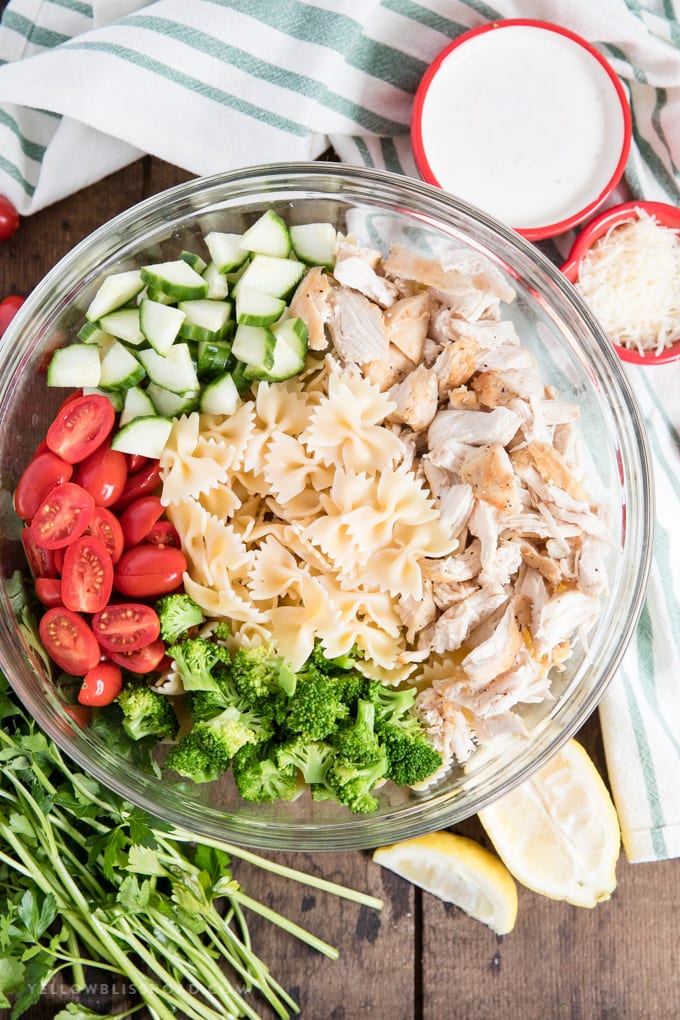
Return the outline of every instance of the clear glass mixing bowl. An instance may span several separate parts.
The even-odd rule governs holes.
[[[611,344],[568,280],[536,249],[520,236],[436,188],[401,176],[324,163],[263,166],[192,181],[144,201],[97,230],[62,259],[28,298],[8,330],[0,347],[0,519],[0,665],[28,710],[60,747],[96,778],[136,804],[189,830],[264,849],[329,850],[375,846],[451,825],[471,815],[538,769],[581,725],[593,710],[615,672],[639,617],[649,568],[653,522],[653,489],[644,429],[631,389]],[[608,595],[586,645],[580,644],[554,683],[555,701],[527,707],[524,717],[530,736],[475,754],[466,770],[457,769],[424,794],[382,788],[377,812],[359,816],[328,802],[314,803],[306,796],[293,803],[253,806],[240,801],[229,783],[194,785],[165,776],[162,781],[120,757],[93,734],[72,722],[39,660],[23,640],[9,601],[7,582],[14,569],[25,567],[11,497],[16,481],[45,432],[64,392],[47,390],[44,372],[51,351],[71,338],[104,274],[176,257],[182,249],[194,249],[209,230],[241,231],[269,206],[281,212],[289,223],[329,221],[381,248],[396,239],[417,248],[446,239],[486,254],[518,291],[510,312],[523,343],[537,355],[545,380],[580,407],[582,433],[591,461],[592,479],[608,508],[612,534]]]

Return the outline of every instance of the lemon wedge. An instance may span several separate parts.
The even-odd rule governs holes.
[[[573,738],[532,777],[479,813],[480,820],[500,858],[518,881],[537,893],[583,907],[591,907],[609,898],[616,886],[616,866],[620,851],[620,829],[617,814],[608,791],[594,764],[582,746]]]
[[[373,860],[435,896],[458,907],[470,916],[484,923],[499,935],[508,934],[513,928],[516,920],[518,901],[516,884],[507,869],[495,855],[471,839],[444,831],[439,831],[376,849],[373,854]]]

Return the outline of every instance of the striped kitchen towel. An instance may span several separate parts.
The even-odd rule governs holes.
[[[680,203],[680,0],[494,0],[179,0],[92,0],[8,0],[0,26],[0,190],[26,215],[149,153],[200,175],[266,162],[314,159],[332,144],[342,161],[416,175],[408,135],[412,99],[420,78],[434,57],[463,30],[500,18],[527,17],[556,22],[590,40],[607,57],[623,82],[633,111],[634,137],[625,180],[633,197]],[[680,856],[680,532],[680,440],[679,365],[630,371],[649,429],[657,485],[658,525],[650,589],[640,626],[619,674],[600,705],[609,771],[630,861]],[[556,258],[570,240],[564,237],[553,252]]]

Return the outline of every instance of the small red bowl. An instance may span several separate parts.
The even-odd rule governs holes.
[[[583,259],[594,244],[616,226],[635,220],[638,216],[640,210],[653,217],[660,225],[673,230],[680,236],[680,208],[667,204],[648,201],[632,201],[611,207],[593,219],[578,235],[561,270],[573,285],[578,282],[581,263]],[[635,350],[619,345],[612,339],[613,345],[619,357],[625,362],[646,366],[663,364],[680,359],[680,336],[672,345],[666,348],[658,355],[652,352],[641,354]]]

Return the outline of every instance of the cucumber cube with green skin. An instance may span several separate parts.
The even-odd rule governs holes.
[[[159,415],[171,418],[177,417],[183,414],[188,414],[197,409],[199,405],[199,390],[178,394],[173,392],[150,381],[146,388],[146,393],[151,399],[156,411]]]
[[[98,322],[104,331],[126,343],[137,346],[143,342],[145,338],[140,328],[140,314],[138,308],[122,308],[103,316]]]
[[[202,275],[208,286],[207,298],[215,300],[223,300],[228,296],[229,290],[229,283],[225,274],[219,272],[215,263],[211,261],[205,270]]]
[[[239,361],[259,372],[266,373],[270,370],[274,362],[274,350],[276,342],[274,335],[267,327],[258,327],[238,324],[232,346],[232,354]]]
[[[282,258],[287,258],[291,250],[291,241],[287,227],[283,219],[271,209],[267,209],[241,237],[241,247],[251,252]]]
[[[231,328],[230,324],[232,307],[231,302],[206,299],[180,302],[178,308],[185,314],[185,319],[180,330],[180,336],[186,339],[196,340],[221,339]]]
[[[107,347],[100,350],[101,375],[98,385],[103,389],[127,389],[140,383],[144,378],[146,374],[144,367],[133,353],[118,340],[114,339]]]
[[[154,416],[157,412],[156,407],[147,392],[139,387],[135,386],[126,390],[122,402],[122,407],[118,409],[121,411],[119,423],[120,427],[137,417]]]
[[[236,315],[237,323],[254,326],[270,325],[280,319],[286,308],[286,304],[284,300],[243,285],[239,285],[236,300]]]
[[[176,393],[182,393],[199,389],[199,381],[189,348],[186,343],[175,343],[170,348],[166,356],[159,355],[154,349],[143,349],[138,352],[139,358],[151,381],[164,388]]]
[[[114,339],[112,335],[103,330],[98,321],[92,322],[87,321],[81,328],[77,334],[78,339],[83,343],[106,346]]]
[[[243,264],[248,258],[249,252],[241,246],[241,234],[212,231],[205,235],[204,240],[212,261],[220,273],[225,274],[233,271]]]
[[[121,412],[124,405],[124,396],[127,391],[117,390],[104,390],[98,387],[93,387],[83,386],[82,389],[83,396],[92,395],[98,395],[105,396],[111,404],[115,412]]]
[[[197,371],[199,379],[206,380],[213,378],[225,372],[231,355],[231,344],[225,341],[204,340],[199,342],[197,356]]]
[[[165,449],[172,427],[172,419],[156,415],[152,416],[137,417],[122,427],[113,437],[110,448],[119,452],[144,456],[153,459],[159,459]]]
[[[55,350],[51,358],[47,373],[47,385],[51,387],[58,387],[79,388],[83,386],[99,387],[101,379],[101,368],[99,348],[95,345],[79,343]]]
[[[96,293],[85,314],[87,321],[95,322],[111,312],[125,305],[134,298],[144,288],[144,282],[140,270],[136,269],[107,276],[102,282]]]
[[[289,231],[293,250],[298,258],[306,264],[312,266],[317,265],[331,269],[335,263],[334,251],[337,238],[337,231],[332,224],[325,222],[296,225],[291,226]]]
[[[179,301],[197,299],[205,297],[208,287],[202,276],[198,273],[182,259],[145,266],[141,268],[142,278],[150,289],[160,291]]]
[[[144,336],[158,354],[165,356],[176,339],[186,315],[179,309],[171,305],[160,303],[149,298],[144,298],[140,304],[139,317],[140,327]]]
[[[233,414],[241,402],[237,388],[229,372],[225,373],[206,385],[201,394],[200,401],[200,411],[205,414],[220,415],[229,415]]]
[[[185,250],[181,252],[179,258],[186,262],[198,273],[202,275],[207,267],[207,264],[203,258],[196,253]]]
[[[249,287],[269,295],[286,300],[292,293],[306,271],[304,263],[291,259],[255,254],[232,291],[237,294],[240,288]]]

